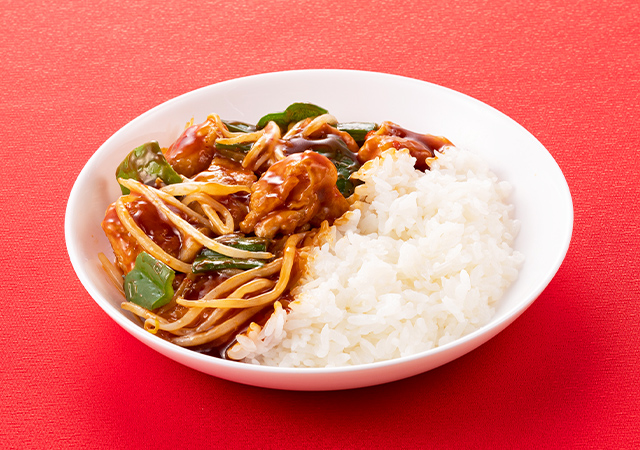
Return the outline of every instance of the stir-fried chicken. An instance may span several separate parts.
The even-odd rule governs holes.
[[[258,179],[252,170],[244,168],[240,163],[223,157],[215,156],[207,170],[196,175],[193,179],[195,181],[215,182],[228,185],[241,185],[250,186]],[[223,197],[217,198],[229,211],[233,217],[236,227],[241,222],[249,211],[248,202],[248,194],[244,193],[236,193]]]
[[[436,151],[447,145],[452,145],[450,141],[443,137],[426,134],[421,134],[409,131],[391,122],[385,121],[377,131],[373,131],[368,134],[365,142],[358,152],[358,159],[363,163],[375,158],[388,149],[393,148],[397,149],[406,148],[416,160],[415,167],[420,170],[428,170],[427,159],[434,157]]]
[[[137,242],[124,227],[116,214],[115,203],[113,203],[108,208],[102,223],[102,227],[113,249],[117,266],[126,274],[133,269],[137,255],[143,250]]]
[[[241,224],[241,231],[246,232],[254,231],[259,237],[273,237],[278,233],[289,234],[308,223],[315,227],[325,220],[333,220],[341,216],[349,207],[348,203],[336,187],[337,171],[333,163],[325,157],[311,150],[291,155],[271,166],[260,179],[253,185],[249,213]]]
[[[200,172],[206,170],[209,166],[215,154],[216,125],[209,117],[206,121],[198,125],[193,125],[185,129],[179,137],[169,148],[165,154],[166,159],[176,172],[187,177],[191,177]]]

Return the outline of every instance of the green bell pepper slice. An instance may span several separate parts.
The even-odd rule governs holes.
[[[131,151],[118,167],[116,171],[116,178],[130,179],[134,179],[147,185],[154,186],[157,179],[160,178],[164,183],[169,184],[178,183],[183,180],[180,176],[170,165],[163,154],[157,141],[151,141],[140,146]],[[121,185],[121,190],[124,195],[129,194],[130,190]]]
[[[174,292],[172,284],[175,277],[175,271],[165,264],[145,252],[141,252],[136,258],[134,268],[125,276],[124,283],[124,288],[126,299],[131,302],[143,307],[149,310],[153,310],[165,305],[170,302],[173,296]]]
[[[351,135],[354,140],[360,145],[364,143],[366,135],[371,131],[378,129],[378,125],[376,123],[366,122],[346,122],[344,123],[338,123],[336,127],[339,130],[346,132]]]
[[[269,121],[274,121],[285,132],[290,123],[294,123],[310,117],[316,117],[327,113],[327,110],[319,106],[309,103],[293,103],[286,108],[283,112],[272,113],[264,116],[260,119],[256,125],[257,130],[265,127]]]
[[[192,264],[192,273],[200,273],[230,269],[240,269],[247,270],[263,266],[267,262],[264,260],[249,258],[234,258],[226,256],[209,249],[204,248],[194,260]],[[231,236],[227,236],[217,240],[222,244],[244,250],[258,252],[262,252],[266,251],[269,241],[268,239],[257,237]]]

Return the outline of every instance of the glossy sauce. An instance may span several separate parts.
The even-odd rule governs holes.
[[[198,125],[194,125],[185,129],[178,139],[171,145],[165,154],[166,159],[176,172],[187,177],[191,177],[200,172],[206,170],[209,166],[214,156],[214,150],[213,146],[207,143],[207,134],[199,132],[208,122]]]
[[[435,156],[435,152],[445,146],[452,145],[450,141],[443,137],[417,133],[413,132],[391,122],[384,122],[378,130],[369,132],[364,143],[358,153],[358,159],[363,163],[372,159],[378,156],[387,149],[394,148],[398,150],[404,148],[408,149],[410,154],[416,159],[415,168],[424,171],[429,169],[427,160]]]
[[[125,274],[132,270],[135,264],[135,259],[142,249],[137,242],[124,227],[117,215],[114,203],[109,206],[101,225],[113,249],[117,265]]]
[[[286,156],[297,153],[301,153],[307,150],[311,150],[322,154],[331,159],[344,159],[340,157],[347,157],[357,164],[357,153],[351,151],[341,137],[335,134],[328,134],[324,137],[317,139],[311,139],[303,137],[300,133],[287,140],[282,142],[282,147]]]
[[[333,163],[326,157],[313,151],[292,154],[272,165],[252,188],[252,195],[250,203],[250,212],[241,224],[241,231],[246,232],[255,231],[256,235],[263,237],[274,237],[277,233],[290,234],[308,224],[315,226],[324,220],[333,220],[342,215],[350,206],[336,187],[337,171]]]
[[[256,175],[249,169],[243,168],[241,164],[228,158],[219,156],[215,156],[207,170],[199,173],[192,180],[199,181],[215,182],[230,185],[244,185],[249,186],[257,181]],[[239,192],[225,196],[214,196],[214,198],[229,210],[237,227],[249,211],[250,192]]]
[[[184,291],[182,295],[184,299],[193,300],[197,300],[205,296],[210,291],[224,281],[232,276],[233,272],[226,270],[228,271],[220,271],[197,275],[194,279]]]
[[[383,126],[389,135],[396,136],[413,141],[421,143],[430,150],[435,151],[446,145],[452,145],[450,141],[443,137],[426,134],[422,134],[408,130],[391,122],[384,122]]]
[[[143,199],[128,203],[127,207],[134,220],[141,230],[166,252],[175,257],[179,254],[182,242],[181,236],[178,230],[160,216],[159,212],[154,205]]]

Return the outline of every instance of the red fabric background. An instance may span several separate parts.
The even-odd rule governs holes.
[[[560,447],[630,448],[640,446],[640,380],[639,171],[637,161],[640,137],[640,5],[636,0],[456,1],[405,2],[397,0],[373,0],[356,4],[337,1],[228,1],[174,2],[81,0],[52,2],[4,0],[0,6],[1,221],[2,300],[0,344],[0,448],[161,448],[218,447],[231,448]],[[501,334],[472,353],[428,373],[387,385],[341,392],[313,393],[278,391],[245,386],[203,375],[155,353],[121,330],[91,299],[74,275],[65,250],[63,220],[67,197],[77,174],[97,147],[120,127],[149,108],[192,89],[236,77],[272,71],[306,68],[346,68],[386,72],[422,79],[458,90],[496,107],[526,127],[548,148],[563,170],[572,192],[575,210],[575,229],[568,255],[554,280],[527,312]]]

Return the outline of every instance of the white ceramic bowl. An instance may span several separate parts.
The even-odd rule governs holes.
[[[360,387],[384,383],[419,374],[446,363],[474,349],[504,329],[531,305],[557,272],[569,246],[573,224],[573,208],[568,186],[557,164],[545,148],[526,130],[510,118],[481,102],[449,89],[418,80],[378,73],[336,70],[306,70],[264,74],[223,82],[193,91],[159,105],[128,123],[104,143],[91,158],[79,175],[69,197],[65,220],[65,234],[70,260],[82,284],[102,309],[122,327],[145,344],[172,359],[207,374],[250,385],[293,390],[327,390]],[[415,355],[385,362],[341,368],[295,369],[264,367],[223,360],[194,352],[169,343],[143,330],[133,317],[120,308],[121,296],[109,282],[98,260],[98,253],[113,254],[100,226],[107,206],[117,198],[120,191],[114,177],[115,168],[130,150],[149,140],[158,140],[161,146],[168,146],[181,132],[186,122],[193,118],[198,122],[214,112],[227,119],[254,123],[264,114],[283,109],[293,102],[311,102],[325,107],[341,121],[393,121],[411,130],[446,136],[455,144],[481,153],[501,180],[508,180],[515,187],[511,200],[515,205],[515,217],[521,221],[521,230],[514,246],[526,257],[518,279],[500,302],[494,317],[486,326],[452,343]]]

